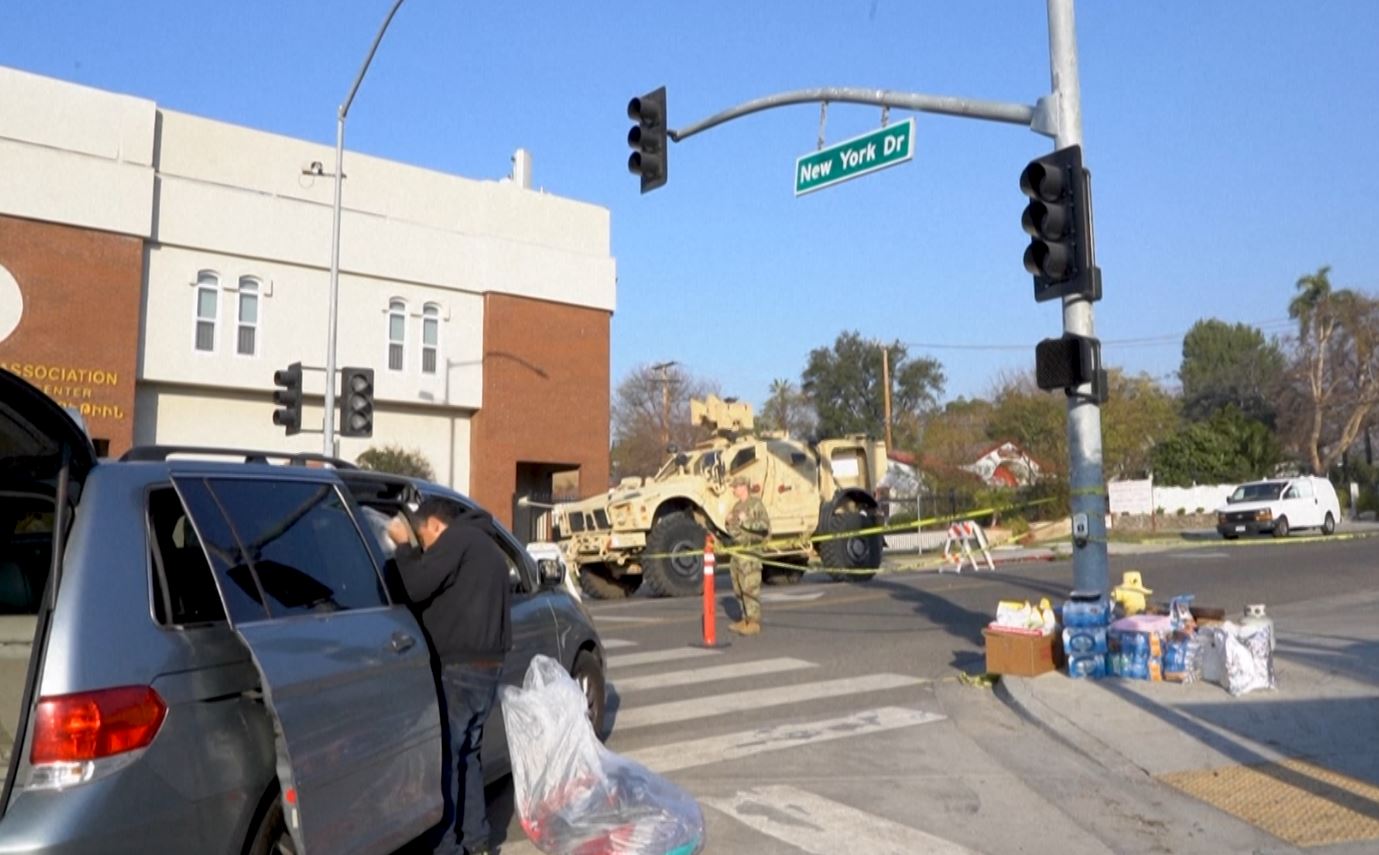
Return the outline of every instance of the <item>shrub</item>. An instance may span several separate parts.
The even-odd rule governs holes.
[[[428,460],[418,451],[404,448],[400,446],[391,444],[382,446],[371,447],[359,455],[356,461],[360,468],[434,481],[434,470]]]
[[[1184,516],[1188,513],[1185,507],[1181,507],[1176,510],[1176,516]]]

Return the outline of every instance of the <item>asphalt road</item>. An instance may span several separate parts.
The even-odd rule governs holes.
[[[1158,827],[1146,805],[1163,795],[1105,791],[1103,774],[1004,707],[989,691],[962,686],[956,674],[985,671],[981,629],[992,619],[998,599],[1064,598],[1072,583],[1071,561],[1006,565],[996,572],[886,574],[864,583],[835,583],[813,574],[796,586],[765,588],[764,634],[753,639],[734,639],[725,628],[737,610],[725,578],[719,583],[719,632],[732,646],[710,652],[690,645],[701,638],[700,599],[588,602],[608,650],[612,731],[607,747],[656,769],[693,794],[703,807],[711,852],[1099,852],[1153,850],[1208,851],[1217,828],[1228,850],[1231,828],[1216,815],[1190,840]],[[1113,581],[1125,570],[1140,570],[1156,601],[1191,592],[1199,603],[1239,614],[1246,602],[1279,605],[1379,588],[1379,544],[1376,540],[1202,542],[1201,546],[1111,558]],[[499,828],[506,821],[509,855],[534,852],[511,815],[510,794],[498,793],[494,808]],[[1078,804],[1096,805],[1091,815],[1066,808]]]

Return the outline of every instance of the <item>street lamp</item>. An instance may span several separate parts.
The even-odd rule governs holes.
[[[339,273],[339,250],[341,225],[342,169],[345,123],[352,102],[388,27],[404,0],[395,0],[377,33],[345,99],[337,110],[337,132],[335,153],[334,190],[328,320],[328,334],[326,364],[326,379],[324,403],[324,453],[329,456],[335,455],[335,420],[336,397],[335,390]]]

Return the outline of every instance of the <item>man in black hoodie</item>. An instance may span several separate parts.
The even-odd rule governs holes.
[[[401,578],[441,665],[440,679],[448,715],[452,769],[448,769],[447,807],[453,806],[455,821],[453,836],[448,829],[438,852],[488,853],[490,835],[479,754],[484,724],[495,703],[506,653],[511,649],[511,584],[507,560],[497,542],[492,517],[483,511],[466,509],[457,503],[441,499],[427,499],[415,513],[421,550],[411,544],[406,522],[395,518],[387,532],[398,547],[395,557]]]

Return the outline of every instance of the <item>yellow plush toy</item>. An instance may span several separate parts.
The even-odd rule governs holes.
[[[1146,596],[1152,594],[1152,590],[1144,587],[1140,571],[1124,571],[1122,584],[1113,589],[1111,596],[1112,600],[1122,605],[1126,616],[1140,614],[1146,610]]]

